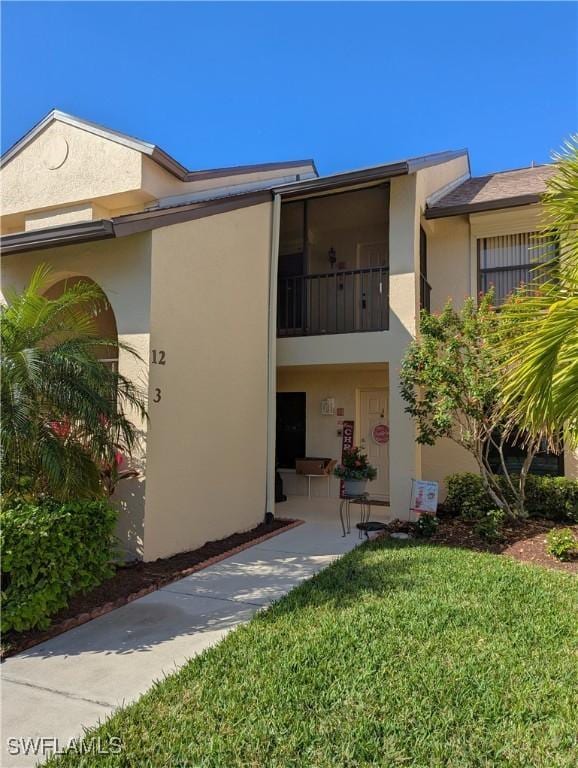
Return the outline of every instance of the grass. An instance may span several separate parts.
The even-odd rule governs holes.
[[[356,549],[194,660],[88,735],[103,740],[120,736],[124,746],[121,755],[81,756],[71,753],[50,762],[55,766],[116,766],[146,768],[246,768],[340,768],[348,766],[410,766],[414,768],[535,767],[577,766],[578,581],[570,575],[520,564],[503,557],[410,542],[375,541]]]

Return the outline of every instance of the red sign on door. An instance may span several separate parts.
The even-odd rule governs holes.
[[[346,452],[351,450],[354,446],[354,421],[343,421],[342,432],[342,462]],[[344,483],[342,478],[340,484],[340,498],[344,498]]]
[[[378,424],[373,427],[372,433],[372,437],[376,444],[386,444],[389,440],[389,429],[388,425],[384,424]]]

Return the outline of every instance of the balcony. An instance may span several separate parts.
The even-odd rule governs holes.
[[[387,330],[389,326],[389,267],[381,266],[361,269],[339,270],[323,273],[279,277],[278,288],[277,333],[278,338],[377,331]]]

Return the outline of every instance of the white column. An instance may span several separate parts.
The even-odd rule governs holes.
[[[390,202],[390,320],[391,354],[389,358],[389,409],[390,431],[389,457],[390,471],[390,501],[392,514],[402,519],[408,518],[412,478],[419,477],[421,452],[415,441],[415,426],[412,419],[404,412],[405,404],[400,394],[399,385],[400,364],[408,345],[415,336],[419,299],[419,212],[416,208],[416,177],[411,175],[396,178],[391,181]]]

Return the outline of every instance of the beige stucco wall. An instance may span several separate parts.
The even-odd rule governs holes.
[[[423,224],[427,235],[428,259],[428,281],[431,286],[431,312],[440,312],[448,300],[452,300],[454,307],[458,308],[462,305],[465,298],[471,295],[472,271],[470,256],[470,225],[467,217],[453,217]]]
[[[469,163],[466,155],[462,155],[449,161],[427,167],[417,172],[417,176],[416,193],[418,205],[421,212],[424,210],[426,201],[432,196],[440,196],[448,189],[448,185],[455,185],[457,180],[465,178],[469,173]]]
[[[338,434],[339,422],[345,420],[354,420],[358,428],[358,415],[356,411],[356,393],[358,389],[379,388],[388,389],[388,378],[387,365],[376,366],[323,366],[280,368],[277,372],[277,392],[306,392],[306,452],[308,456],[330,457],[339,461],[341,453],[342,437]],[[307,495],[307,481],[305,477],[296,475],[293,470],[280,470],[284,480],[284,493],[291,495]],[[326,398],[334,398],[336,408],[344,408],[344,415],[325,416],[321,414],[321,401]],[[311,496],[327,496],[327,482],[323,480],[313,480],[311,486]],[[330,496],[339,497],[339,479],[332,477],[330,481]],[[356,430],[355,441],[359,445],[359,437]]]
[[[578,449],[572,450],[566,449],[564,453],[564,473],[566,477],[574,479],[578,479]]]
[[[61,122],[53,122],[33,141],[25,147],[1,169],[0,176],[2,191],[2,216],[51,207],[63,206],[122,193],[137,191],[141,185],[141,153],[127,147]],[[57,148],[56,156],[58,161],[58,146],[66,141],[67,149],[63,163],[58,168],[50,168],[53,147]]]
[[[427,233],[428,249],[428,280],[431,286],[431,311],[440,312],[450,297],[456,309],[460,307],[467,296],[471,295],[470,228],[467,217],[454,217],[423,223]],[[421,446],[422,479],[437,481],[440,485],[440,500],[445,499],[446,491],[444,480],[451,473],[468,471],[477,472],[477,467],[472,457],[448,438],[437,441],[436,446]]]
[[[199,546],[209,540],[252,527],[264,519],[266,486],[268,308],[272,205],[267,203],[153,231],[152,240],[151,348],[166,351],[166,366],[151,365],[150,382],[151,395],[148,458],[145,559],[152,559]],[[153,403],[156,388],[161,389],[161,402]]]
[[[149,344],[150,312],[150,232],[126,238],[3,256],[0,264],[3,291],[7,286],[22,290],[37,265],[43,263],[52,266],[51,285],[65,278],[79,275],[91,278],[105,291],[115,315],[119,340],[133,347],[143,360],[139,360],[122,350],[119,357],[119,371],[132,380],[141,383],[146,391]],[[142,555],[144,535],[144,500],[145,492],[144,461],[146,434],[146,425],[133,416],[142,434],[142,446],[133,463],[144,472],[139,479],[121,482],[113,500],[118,504],[120,511],[117,533],[126,556]]]

